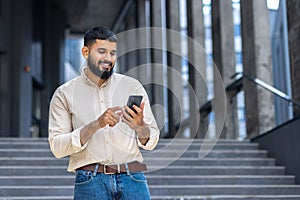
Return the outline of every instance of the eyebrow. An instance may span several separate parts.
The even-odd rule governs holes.
[[[98,50],[104,51],[108,50],[105,48],[98,48]],[[112,50],[111,52],[116,52],[116,50]]]

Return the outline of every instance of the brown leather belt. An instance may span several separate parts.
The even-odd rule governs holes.
[[[105,165],[99,164],[99,166],[97,172],[107,174],[112,174],[125,173],[127,172],[126,168],[126,164],[112,165]],[[142,164],[138,162],[132,162],[134,163],[129,163],[127,164],[129,173],[130,172],[136,172],[147,171],[147,168],[145,164]],[[92,164],[81,167],[76,170],[78,170],[95,171],[96,163],[94,164]]]

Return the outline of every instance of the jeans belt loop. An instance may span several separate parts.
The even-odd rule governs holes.
[[[117,172],[120,173],[121,172],[120,168],[120,164],[117,164]]]
[[[128,164],[127,163],[123,164],[125,165],[125,170],[126,168],[127,175],[130,175],[129,168],[128,169]]]
[[[92,175],[95,177],[97,175],[98,167],[99,169],[99,165],[98,162],[95,166],[95,168]]]

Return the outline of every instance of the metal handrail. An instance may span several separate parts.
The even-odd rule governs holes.
[[[300,107],[300,103],[297,101],[293,99],[288,95],[281,91],[268,84],[263,81],[248,74],[243,72],[237,72],[231,76],[232,79],[238,76],[238,75],[242,75],[241,76],[230,84],[225,88],[227,94],[229,94],[231,98],[232,98],[238,94],[243,88],[243,79],[245,78],[258,85],[266,89],[274,94],[295,105],[299,107]],[[212,100],[208,100],[207,102],[200,106],[199,111],[201,117],[204,118],[212,111]],[[180,128],[183,129],[189,125],[189,117],[185,119],[176,127],[177,130],[180,126]]]
[[[242,90],[243,86],[242,77],[238,79],[237,79],[227,86],[226,87],[225,89],[227,94],[229,94],[231,97],[232,98],[238,93]],[[212,110],[212,100],[213,99],[207,101],[207,102],[200,106],[199,111],[201,117],[203,118],[207,117],[207,116]],[[179,130],[179,126],[182,129],[187,128],[185,127],[189,126],[189,117],[181,121],[181,123],[176,126],[176,129]]]
[[[263,81],[248,74],[244,72],[238,72],[231,76],[231,78],[235,78],[238,75],[242,75],[241,78],[245,78],[269,91],[278,96],[282,98],[290,103],[299,107],[300,107],[300,102],[299,102],[295,100],[291,97],[285,93],[268,84]]]
[[[227,95],[229,94],[231,98],[233,97],[242,90],[243,87],[242,76],[234,81],[225,88]],[[207,101],[207,102],[200,106],[199,111],[204,118],[206,116],[211,112],[212,108],[212,100],[213,99]]]

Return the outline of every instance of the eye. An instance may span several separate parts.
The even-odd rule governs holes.
[[[116,54],[116,52],[111,52],[110,54],[111,56],[115,56]]]
[[[101,54],[105,54],[107,52],[104,50],[98,50],[98,53]]]

